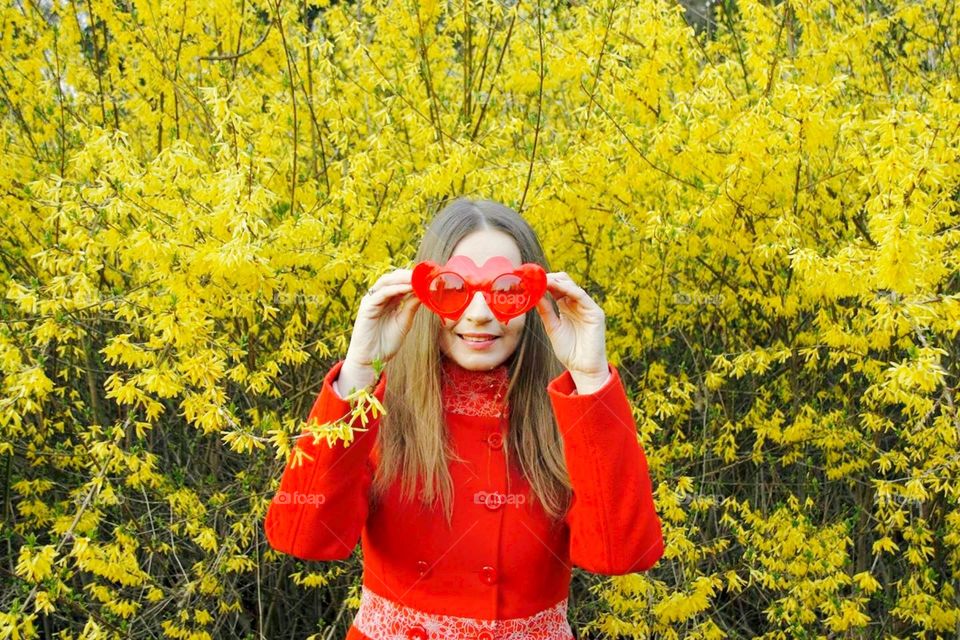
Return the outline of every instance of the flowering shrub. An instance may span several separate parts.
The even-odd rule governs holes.
[[[960,621],[957,592],[960,557],[958,370],[958,170],[960,13],[953,0],[724,2],[714,4],[715,29],[700,34],[684,22],[682,7],[666,0],[575,2],[372,2],[47,0],[6,3],[0,10],[0,224],[3,504],[2,638],[289,637],[329,628],[340,638],[356,603],[360,563],[309,565],[271,551],[261,532],[265,509],[324,373],[345,352],[359,297],[384,270],[409,266],[425,222],[447,198],[459,195],[498,199],[522,211],[540,233],[554,271],[567,271],[601,303],[607,314],[609,351],[631,393],[663,520],[667,555],[649,573],[607,578],[577,572],[570,621],[586,636],[682,638],[890,637],[955,635]]]

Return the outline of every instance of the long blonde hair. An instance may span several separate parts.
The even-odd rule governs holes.
[[[398,353],[385,364],[387,387],[384,399],[385,411],[378,434],[379,463],[372,484],[372,499],[374,503],[387,491],[400,472],[402,497],[410,502],[417,495],[423,505],[433,505],[439,496],[449,525],[453,514],[453,488],[447,460],[458,459],[449,441],[445,427],[441,393],[440,318],[421,305]],[[554,353],[537,310],[528,311],[518,345],[508,360],[509,384],[507,392],[510,425],[504,448],[509,468],[513,456],[547,515],[558,520],[564,515],[571,501],[571,486],[563,454],[563,445],[546,389],[549,382],[565,370]],[[494,201],[457,198],[438,212],[421,241],[415,261],[431,260],[440,264],[446,263],[460,239],[477,230],[497,229],[513,237],[519,248],[522,262],[534,262],[551,271],[536,233],[515,210]]]

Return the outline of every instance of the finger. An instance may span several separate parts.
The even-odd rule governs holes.
[[[367,293],[367,295],[374,306],[380,307],[390,302],[399,295],[405,294],[412,291],[412,285],[404,283],[388,285],[381,286]]]
[[[541,318],[548,336],[553,333],[554,329],[559,323],[559,318],[546,296],[543,296],[537,303],[535,308]]]
[[[602,309],[590,296],[584,289],[571,281],[567,282],[563,281],[556,281],[556,291],[552,293],[557,300],[559,310],[563,313],[568,313],[581,318],[583,314],[602,313]]]
[[[570,279],[548,279],[547,287],[550,292],[558,302],[564,297],[569,296],[574,299],[580,300],[587,293]]]
[[[411,283],[412,270],[408,269],[394,269],[380,276],[371,288],[377,288],[388,285],[404,283]]]
[[[409,329],[412,324],[415,314],[421,303],[420,299],[417,296],[413,295],[402,304],[399,316],[400,321],[405,331]]]
[[[560,272],[556,273],[551,273],[547,274],[547,278],[548,282],[560,282],[571,283],[576,284],[570,276],[564,272]]]

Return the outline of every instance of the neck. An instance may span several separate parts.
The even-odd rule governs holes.
[[[463,375],[474,376],[492,375],[495,376],[508,372],[508,359],[490,369],[469,369],[443,353],[441,356],[441,364],[445,371]]]

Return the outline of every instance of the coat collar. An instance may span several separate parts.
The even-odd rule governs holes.
[[[443,399],[445,411],[467,416],[500,417],[507,413],[507,388],[509,381],[509,368],[506,361],[490,370],[468,370],[447,356],[443,355],[441,359]]]

